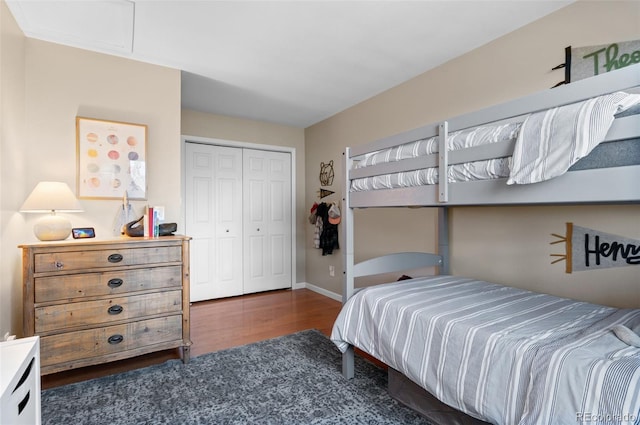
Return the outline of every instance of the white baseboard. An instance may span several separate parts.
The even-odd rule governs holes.
[[[306,285],[309,285],[305,282],[298,282],[293,284],[291,289],[295,290],[298,289],[303,289],[307,287]]]
[[[342,302],[342,295],[336,293],[306,282],[298,282],[293,285],[291,289],[301,289],[305,288],[340,302]]]

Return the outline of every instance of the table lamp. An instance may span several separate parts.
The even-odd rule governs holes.
[[[82,207],[67,184],[62,182],[39,182],[31,193],[22,206],[19,212],[36,213],[50,212],[51,213],[38,219],[34,226],[34,233],[39,240],[44,241],[49,241],[64,240],[70,235],[72,227],[71,223],[67,218],[57,215],[56,212],[82,212]]]

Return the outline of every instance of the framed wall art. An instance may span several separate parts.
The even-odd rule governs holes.
[[[126,192],[128,199],[146,200],[146,153],[147,125],[80,117],[76,117],[77,163],[77,197],[88,199],[122,199]]]

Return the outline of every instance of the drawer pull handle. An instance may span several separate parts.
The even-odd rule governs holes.
[[[21,414],[27,405],[29,401],[30,397],[30,392],[29,390],[23,399],[23,400],[19,402],[18,407],[18,415],[22,415]]]
[[[122,261],[123,260],[123,256],[120,254],[112,254],[108,256],[108,262],[113,263],[117,263]]]
[[[24,384],[29,377],[32,368],[34,364],[35,358],[36,357],[33,357],[30,362],[28,366],[23,373],[21,377],[12,392],[12,394],[16,392],[20,386]]]
[[[123,336],[119,334],[117,334],[110,336],[108,339],[108,343],[113,345],[118,344],[122,342],[124,338]]]
[[[123,307],[119,305],[114,305],[108,308],[108,314],[111,315],[117,315],[123,312]]]
[[[54,267],[59,270],[64,268],[64,263],[60,261],[55,261],[54,263]]]
[[[108,286],[111,288],[115,288],[119,287],[123,284],[123,280],[118,278],[113,278],[108,281]]]

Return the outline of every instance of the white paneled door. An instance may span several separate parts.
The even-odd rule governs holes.
[[[291,268],[292,250],[291,237],[291,157],[289,153],[244,149],[243,162],[244,268],[244,293],[250,293],[291,287]]]
[[[197,301],[239,295],[243,294],[242,245],[242,149],[193,143],[186,143],[186,168],[185,166],[186,186],[185,202],[186,208],[186,234],[192,237],[191,248],[191,266],[190,293],[191,301]]]
[[[192,143],[186,145],[185,177],[186,185],[185,203],[186,217],[186,234],[192,237],[191,250],[191,302],[291,287],[292,281],[291,153]]]

